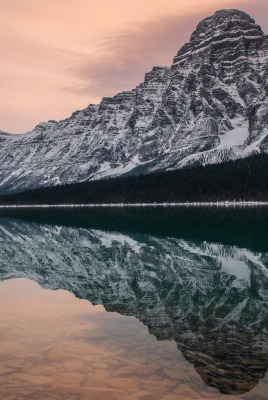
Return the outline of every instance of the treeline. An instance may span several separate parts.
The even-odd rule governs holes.
[[[239,201],[268,201],[268,155],[255,155],[244,159],[211,165],[195,167],[173,171],[152,173],[147,175],[103,179],[96,181],[77,183],[37,189],[13,194],[0,196],[0,204],[60,204],[127,203],[198,202],[211,202],[232,200]]]

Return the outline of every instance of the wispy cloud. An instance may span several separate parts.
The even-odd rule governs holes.
[[[188,41],[191,34],[200,20],[222,8],[240,8],[252,15],[262,27],[268,33],[268,0],[137,0],[133,1],[119,0],[56,0],[52,1],[42,0],[0,0],[0,47],[1,53],[0,76],[1,91],[0,106],[0,129],[7,131],[20,132],[28,130],[42,120],[66,118],[70,113],[79,108],[84,108],[87,104],[99,102],[103,96],[113,95],[120,91],[131,89],[143,81],[145,72],[150,71],[154,65],[170,65],[173,58],[184,43]]]
[[[144,73],[149,70],[155,65],[171,65],[173,57],[175,56],[182,44],[188,40],[193,28],[200,19],[200,13],[193,16],[185,18],[174,16],[164,18],[159,21],[151,22],[137,26],[123,32],[116,32],[104,38],[98,45],[98,55],[89,58],[81,59],[76,66],[69,69],[80,81],[80,85],[74,87],[69,87],[68,90],[79,92],[82,95],[97,97],[114,94],[115,92],[132,88],[143,80]]]
[[[87,96],[98,100],[103,96],[110,96],[120,91],[132,89],[143,80],[145,72],[150,70],[155,65],[171,65],[173,58],[183,44],[189,40],[191,34],[200,20],[210,13],[202,11],[189,14],[187,16],[175,15],[146,23],[140,24],[132,27],[131,29],[120,32],[114,32],[104,38],[98,45],[98,51],[94,57],[89,57],[81,58],[76,66],[68,69],[79,81],[77,85],[67,88],[68,91],[73,91],[82,96]],[[264,10],[268,11],[267,1],[258,0],[258,7],[254,6],[251,1],[244,0],[245,2],[238,1],[231,4],[231,8],[240,8],[252,14],[257,19],[264,20],[263,15]],[[223,7],[223,2],[219,2],[218,5],[212,12]]]

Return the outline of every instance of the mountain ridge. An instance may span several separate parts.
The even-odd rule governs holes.
[[[9,192],[42,186],[47,186],[98,179],[104,177],[128,174],[147,173],[158,170],[178,169],[187,166],[202,165],[243,158],[249,155],[268,152],[268,38],[250,16],[240,10],[221,10],[200,22],[190,39],[178,52],[171,67],[155,67],[145,75],[145,81],[132,90],[120,93],[112,97],[104,97],[100,105],[90,105],[85,109],[74,112],[70,118],[57,122],[52,120],[37,125],[34,130],[25,134],[12,136],[1,133],[0,155],[2,162],[2,168],[0,172],[0,192]]]

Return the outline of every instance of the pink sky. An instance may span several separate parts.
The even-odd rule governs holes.
[[[1,86],[0,109],[0,130],[17,133],[21,133],[33,129],[37,123],[51,119],[62,119],[67,117],[74,111],[85,107],[91,103],[98,103],[103,96],[111,96],[120,91],[133,88],[143,80],[144,74],[155,65],[169,65],[182,44],[186,42],[201,19],[212,14],[217,10],[225,8],[238,8],[249,13],[268,34],[268,0],[170,0],[4,0],[0,0],[1,11],[0,18],[0,46],[1,50],[0,79]]]

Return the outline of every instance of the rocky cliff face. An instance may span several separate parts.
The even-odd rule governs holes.
[[[39,124],[33,131],[23,135],[7,135],[0,132],[0,155],[1,159],[0,190],[5,192],[33,187],[96,179],[103,177],[180,168],[189,165],[215,163],[246,156],[255,153],[268,151],[268,38],[250,16],[238,10],[222,10],[200,22],[189,43],[185,44],[175,57],[171,67],[155,67],[146,75],[143,83],[131,91],[121,93],[111,98],[104,98],[99,105],[90,105],[86,109],[73,113],[71,117],[60,122],[52,121]]]
[[[127,235],[83,228],[79,229],[23,222],[2,220],[0,225],[1,259],[0,280],[15,278],[26,278],[34,280],[46,288],[68,290],[80,298],[88,300],[94,304],[103,304],[106,310],[134,316],[148,326],[149,332],[159,340],[174,340],[185,357],[194,367],[208,385],[216,387],[222,393],[242,394],[253,388],[264,375],[268,367],[268,336],[267,332],[268,302],[268,253],[256,253],[246,249],[205,242],[199,243],[172,238],[160,238],[152,236]]]

